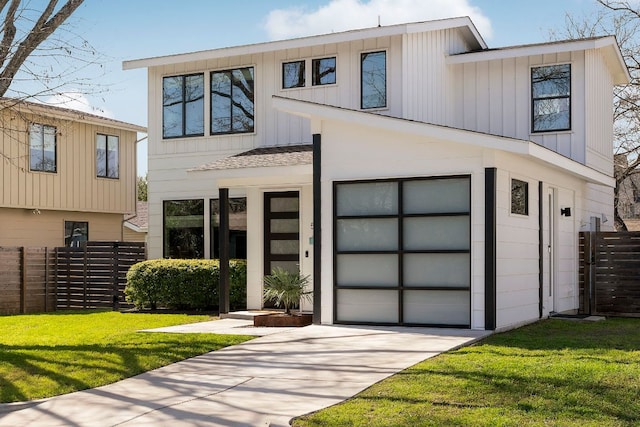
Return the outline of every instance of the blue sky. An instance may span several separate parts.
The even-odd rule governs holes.
[[[549,29],[564,28],[565,13],[585,17],[598,9],[594,0],[313,0],[237,0],[231,1],[185,0],[87,0],[71,18],[73,31],[90,42],[95,49],[106,57],[100,72],[95,74],[105,86],[105,91],[79,100],[116,119],[147,126],[146,70],[122,71],[122,61],[127,60],[246,44],[319,33],[375,26],[379,14],[382,25],[465,15],[469,14],[490,47],[542,42],[549,40]],[[146,143],[141,143],[139,152],[138,171],[141,176],[146,173]]]

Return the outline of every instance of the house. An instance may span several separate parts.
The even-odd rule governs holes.
[[[589,230],[596,217],[613,216],[612,101],[613,86],[629,82],[629,75],[613,36],[489,49],[469,17],[379,27],[331,34],[128,61],[123,64],[125,69],[148,68],[149,142],[149,257],[221,257],[247,257],[247,308],[262,308],[262,277],[278,266],[312,276],[314,301],[301,309],[313,311],[315,323],[452,326],[497,331],[578,307],[578,232]],[[226,311],[224,273],[221,311]]]
[[[0,175],[2,179],[0,190],[0,246],[52,247],[77,246],[88,240],[122,240],[123,214],[135,211],[136,189],[136,148],[137,132],[146,132],[144,127],[73,110],[20,100],[2,99],[0,109],[1,130],[0,135]]]
[[[132,242],[146,242],[147,238],[148,224],[148,205],[146,201],[136,201],[136,209],[134,214],[125,214],[123,223],[122,238],[123,241]]]
[[[628,231],[640,231],[640,175],[636,174],[631,174],[621,181],[618,188],[618,213],[627,227]],[[614,157],[614,163],[616,168],[621,168],[618,170],[625,170],[630,166],[626,154],[616,154]]]

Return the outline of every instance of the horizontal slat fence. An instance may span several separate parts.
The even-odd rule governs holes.
[[[614,315],[640,317],[640,232],[599,232],[591,233],[585,232],[580,234],[579,242],[580,252],[580,308],[581,312],[602,315]]]
[[[55,307],[55,264],[54,250],[50,248],[0,247],[0,315],[24,313],[31,313],[53,311]]]
[[[124,295],[124,289],[126,285],[126,274],[130,266],[145,259],[145,244],[138,242],[89,242],[82,248],[57,248],[56,254],[57,276],[57,309],[66,309],[102,308],[107,307],[116,309],[126,306]]]

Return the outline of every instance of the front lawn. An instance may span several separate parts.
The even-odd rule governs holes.
[[[595,323],[547,320],[516,330],[492,336],[475,345],[428,359],[373,386],[346,402],[297,420],[293,426],[554,426],[640,426],[640,319],[609,319]]]
[[[139,333],[137,330],[210,320],[210,316],[202,315],[154,314],[84,311],[33,315],[0,316],[0,402],[24,401],[57,395],[107,384],[184,359],[248,340],[254,337],[229,335],[197,334]]]

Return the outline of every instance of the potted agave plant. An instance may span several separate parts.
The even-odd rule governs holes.
[[[282,268],[276,267],[271,274],[264,277],[264,284],[263,301],[273,301],[278,306],[282,306],[286,312],[279,314],[254,317],[254,326],[303,326],[311,323],[311,315],[292,314],[291,309],[304,300],[311,301],[311,296],[312,292],[305,289],[309,281],[309,276],[304,276],[298,272],[291,272]]]

